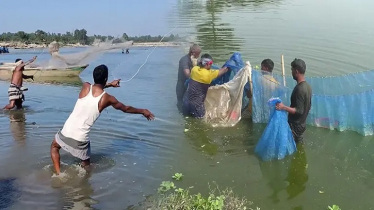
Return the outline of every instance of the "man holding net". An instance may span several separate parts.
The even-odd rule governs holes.
[[[22,107],[23,102],[25,99],[23,92],[27,90],[27,88],[22,87],[23,83],[23,79],[34,79],[34,76],[30,76],[26,75],[23,74],[24,68],[27,65],[35,61],[37,57],[36,56],[24,63],[21,59],[17,59],[15,60],[16,66],[12,74],[11,82],[10,86],[8,90],[9,100],[9,104],[4,107],[3,109],[9,109],[7,110],[13,109],[16,105],[17,109],[21,109]]]
[[[272,71],[273,73],[274,63],[271,59],[264,59],[261,63],[261,72],[263,76],[262,78],[262,82],[261,82],[264,87],[264,90],[267,90],[267,92],[271,92],[275,90],[278,87],[279,83],[273,76]],[[253,95],[251,86],[248,81],[248,83],[244,87],[247,98],[248,96],[249,101],[248,108],[250,113],[252,113],[252,97]]]
[[[107,66],[103,65],[98,65],[93,72],[93,76],[95,84],[93,85],[87,82],[83,84],[82,88],[79,94],[79,97],[75,105],[74,109],[65,123],[61,131],[56,134],[51,146],[51,156],[57,175],[60,175],[60,157],[59,150],[62,148],[73,156],[80,159],[83,167],[90,165],[90,155],[91,151],[90,146],[90,141],[88,135],[93,125],[100,115],[103,110],[109,106],[126,113],[137,114],[141,114],[149,120],[154,120],[154,115],[146,109],[139,109],[129,106],[127,106],[118,101],[115,97],[110,95],[104,91],[105,88],[110,87],[119,87],[119,80],[115,80],[112,82],[107,84],[108,72]]]
[[[297,143],[303,141],[303,134],[306,129],[306,120],[309,112],[311,108],[311,102],[312,90],[310,85],[305,81],[305,77],[306,65],[304,61],[300,59],[296,59],[291,63],[291,67],[293,79],[297,81],[297,84],[294,89],[291,96],[291,103],[290,107],[286,106],[282,103],[277,104],[276,107],[279,110],[284,110],[288,112],[288,122],[293,134],[294,138]]]

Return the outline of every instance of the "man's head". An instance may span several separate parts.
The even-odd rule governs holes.
[[[99,84],[105,86],[107,82],[108,76],[108,70],[107,66],[102,64],[96,67],[95,68],[93,72],[93,76],[95,84]]]
[[[23,60],[19,58],[18,57],[15,61],[16,67],[22,64],[23,64]],[[24,69],[24,67],[21,68]]]
[[[299,78],[304,76],[306,69],[306,65],[304,61],[300,59],[295,58],[295,60],[291,62],[291,66],[292,74],[294,80],[298,80]]]
[[[270,59],[264,59],[261,64],[261,70],[269,72],[272,72],[274,67],[274,62]]]
[[[193,44],[190,48],[189,53],[189,55],[195,57],[193,58],[198,58],[200,55],[201,51],[201,47],[197,44]]]
[[[211,67],[213,63],[213,59],[212,56],[211,56],[208,54],[203,54],[201,57],[200,61],[199,62],[199,66],[209,70]]]

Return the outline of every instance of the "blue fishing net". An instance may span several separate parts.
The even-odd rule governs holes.
[[[226,83],[232,79],[238,72],[241,68],[242,69],[245,65],[241,57],[241,54],[236,52],[237,53],[233,53],[229,60],[228,59],[222,67],[227,67],[228,69],[228,71],[226,73],[219,77],[215,79],[212,83],[212,85],[220,85]]]
[[[307,119],[307,124],[318,127],[330,129],[335,129],[339,131],[344,131],[348,130],[355,131],[364,136],[374,135],[374,100],[374,69],[367,71],[338,76],[318,77],[306,77],[306,81],[310,84],[313,92],[312,99],[312,106]],[[278,74],[273,74],[273,78],[277,80],[280,84],[276,86],[282,91],[273,91],[262,83],[264,76],[261,71],[252,70],[253,101],[252,106],[253,110],[252,114],[253,122],[258,123],[266,123],[269,118],[269,110],[265,107],[266,100],[272,97],[279,97],[286,105],[290,106],[290,97],[297,82],[290,76],[283,77]],[[287,84],[283,85],[283,78]]]
[[[270,119],[260,139],[255,148],[255,152],[262,160],[267,161],[277,159],[283,159],[285,156],[293,154],[296,150],[296,145],[290,128],[287,121],[287,113],[284,111],[280,111],[275,109],[275,104],[282,102],[282,100],[278,98],[271,98],[267,103],[270,108]]]

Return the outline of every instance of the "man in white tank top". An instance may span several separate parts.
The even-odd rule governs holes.
[[[51,156],[57,175],[60,174],[60,157],[59,150],[62,148],[75,157],[79,158],[82,162],[83,167],[90,165],[90,141],[88,137],[89,132],[93,124],[98,118],[103,110],[109,106],[126,113],[137,114],[141,114],[149,120],[154,120],[154,115],[146,109],[139,109],[129,106],[127,106],[118,101],[115,97],[110,95],[104,91],[105,88],[110,87],[119,87],[120,80],[115,80],[111,83],[107,83],[108,75],[108,68],[104,65],[98,65],[93,72],[93,76],[95,84],[93,85],[87,82],[83,84],[80,94],[73,111],[65,123],[63,128],[55,136],[55,138],[51,145]]]

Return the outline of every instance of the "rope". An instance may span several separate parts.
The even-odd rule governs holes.
[[[140,71],[141,68],[147,63],[150,56],[153,52],[159,45],[157,44],[151,51],[146,58],[144,62],[138,69],[134,75],[129,79],[124,81],[120,81],[123,82],[128,82],[132,80]],[[161,43],[162,41],[167,35],[172,33],[177,27],[177,26],[175,27],[169,32],[164,35],[158,43]],[[115,68],[112,72],[112,76],[115,80],[115,78],[113,74],[114,70],[118,67],[124,62],[126,61],[122,61],[119,65],[118,64],[116,68],[115,66]]]
[[[46,48],[43,48],[42,52],[36,56],[38,57],[43,54],[43,53]],[[39,69],[37,70],[36,71],[32,76],[33,76],[41,70]]]

